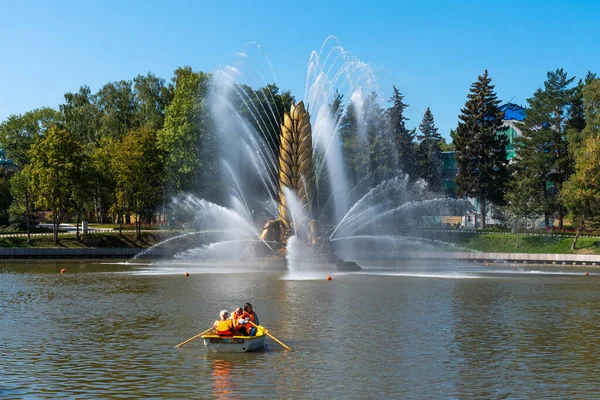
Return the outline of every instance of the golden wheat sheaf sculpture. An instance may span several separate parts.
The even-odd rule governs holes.
[[[313,176],[312,153],[312,144],[310,120],[309,114],[305,109],[302,101],[296,105],[292,105],[289,112],[284,114],[284,119],[281,125],[279,167],[279,218],[286,233],[286,238],[292,229],[292,219],[288,206],[289,202],[284,191],[286,187],[296,193],[305,214],[310,220],[311,216],[311,205]]]

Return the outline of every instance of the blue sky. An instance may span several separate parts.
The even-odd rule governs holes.
[[[432,109],[437,126],[445,137],[455,125],[470,86],[484,70],[488,69],[500,99],[524,105],[535,89],[542,86],[548,71],[563,67],[571,76],[584,77],[587,71],[600,72],[600,42],[597,24],[600,19],[600,1],[450,1],[444,0],[355,2],[343,1],[266,2],[258,1],[126,1],[78,2],[16,1],[0,0],[0,122],[8,116],[44,106],[57,107],[63,100],[63,94],[87,83],[95,92],[105,83],[151,72],[168,80],[176,67],[186,65],[208,72],[223,65],[248,42],[255,41],[267,52],[282,89],[290,89],[298,100],[303,96],[308,60],[311,51],[319,48],[328,35],[335,35],[348,52],[377,69],[382,98],[388,99],[393,84],[405,95],[409,128],[417,127],[427,106]]]

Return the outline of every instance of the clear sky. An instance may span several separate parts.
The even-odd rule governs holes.
[[[44,106],[57,107],[63,100],[63,94],[86,84],[95,92],[105,83],[151,72],[168,80],[178,66],[191,65],[194,69],[209,72],[225,63],[249,41],[258,42],[269,56],[282,90],[290,89],[299,101],[303,94],[310,50],[318,49],[329,35],[335,35],[346,49],[359,59],[372,65],[378,71],[381,94],[385,99],[389,98],[393,84],[405,95],[409,128],[417,127],[426,108],[430,106],[440,132],[446,137],[455,126],[470,86],[484,70],[488,69],[500,99],[524,105],[535,89],[542,86],[548,71],[563,67],[571,76],[584,77],[587,71],[600,72],[600,0],[488,1],[483,0],[359,1],[201,1],[23,1],[0,0],[0,122],[8,116]]]

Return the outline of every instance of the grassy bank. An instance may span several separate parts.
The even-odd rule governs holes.
[[[467,249],[485,252],[524,253],[574,254],[600,254],[600,239],[596,238],[578,238],[577,247],[573,252],[570,248],[574,238],[549,235],[539,236],[519,235],[519,240],[520,246],[516,248],[517,234],[476,234],[454,233],[443,233],[438,235],[437,239],[457,244],[458,245]]]
[[[456,244],[461,248],[441,247],[445,251],[460,251],[465,249],[486,252],[521,253],[578,254],[600,254],[600,238],[579,238],[576,251],[571,251],[572,238],[549,235],[537,236],[519,235],[520,246],[516,248],[516,234],[497,234],[493,233],[483,234],[454,232],[421,233],[420,236]],[[32,236],[31,244],[27,244],[26,236],[12,237],[0,237],[0,247],[58,248],[146,248],[151,247],[165,240],[184,233],[177,231],[143,231],[140,240],[136,239],[135,232],[125,232],[121,235],[116,232],[97,233],[82,235],[82,239],[77,241],[74,234],[60,235],[58,244],[54,243],[51,235],[39,236]],[[168,242],[165,246],[174,250],[190,248],[197,246],[196,238],[192,236]]]
[[[147,248],[159,243],[178,234],[179,233],[174,231],[162,232],[142,232],[140,240],[136,239],[135,233],[131,232],[127,232],[120,235],[117,233],[97,233],[82,235],[81,240],[77,240],[74,234],[64,235],[60,235],[58,244],[54,244],[52,235],[36,236],[32,236],[30,244],[27,244],[27,236],[11,237],[0,237],[0,247],[18,247],[41,248],[142,248]]]

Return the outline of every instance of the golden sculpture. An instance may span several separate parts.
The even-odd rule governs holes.
[[[332,245],[327,237],[320,236],[318,222],[312,217],[312,200],[314,177],[312,155],[312,137],[309,114],[305,109],[303,102],[291,106],[289,113],[285,112],[280,134],[279,177],[279,191],[278,218],[269,221],[265,224],[261,236],[262,241],[258,252],[265,255],[274,254],[283,258],[287,252],[287,242],[290,236],[299,234],[298,227],[293,223],[305,225],[305,229],[299,237],[300,241],[304,246],[303,255],[305,259],[317,259],[332,262],[336,260]],[[305,221],[294,221],[290,215],[289,204],[285,188],[295,194],[303,211]]]
[[[284,192],[286,187],[295,192],[306,216],[312,220],[311,206],[313,178],[312,149],[312,143],[310,117],[302,101],[296,105],[292,105],[289,112],[284,114],[284,120],[281,126],[280,140],[279,175],[280,188],[279,193],[279,219],[282,226],[282,241],[286,241],[293,229],[291,216],[288,207],[288,200]]]

